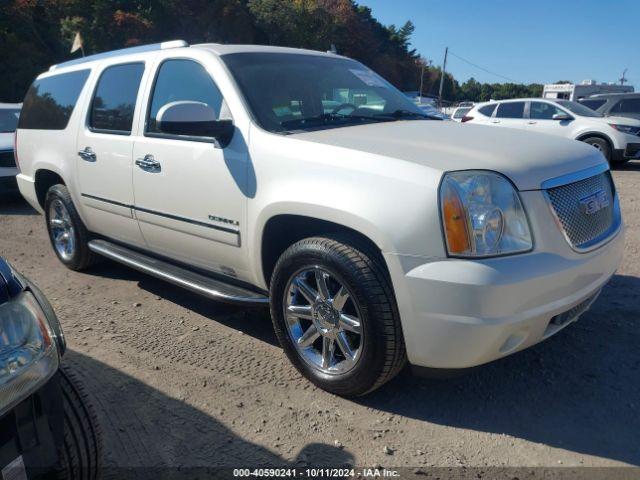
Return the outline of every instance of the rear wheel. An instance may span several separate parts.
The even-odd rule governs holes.
[[[64,441],[60,448],[60,461],[58,475],[58,479],[79,480],[95,480],[100,478],[102,447],[102,441],[95,411],[89,402],[88,396],[80,383],[71,372],[61,366],[60,372],[61,386],[64,402]]]
[[[290,360],[301,373],[320,388],[342,396],[362,395],[377,388],[395,376],[406,363],[406,355],[397,307],[387,272],[379,256],[371,253],[352,236],[335,237],[315,237],[302,240],[288,248],[277,262],[271,282],[271,310],[275,331],[282,346]]]
[[[592,146],[601,152],[608,162],[611,163],[612,155],[611,148],[609,144],[605,139],[598,137],[588,137],[582,141]]]
[[[71,270],[83,270],[94,264],[97,260],[97,255],[88,248],[89,234],[74,206],[69,192],[65,185],[58,184],[51,187],[47,193],[44,206],[48,232],[52,246],[59,260]]]

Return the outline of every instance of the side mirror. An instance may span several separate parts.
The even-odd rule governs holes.
[[[573,117],[565,113],[561,113],[557,114],[554,114],[552,117],[553,120],[564,121],[573,119]]]
[[[157,127],[162,133],[192,137],[198,140],[213,139],[222,147],[226,146],[230,141],[234,131],[233,121],[229,119],[218,120],[212,107],[202,102],[190,101],[175,101],[167,104],[160,108],[156,117]]]

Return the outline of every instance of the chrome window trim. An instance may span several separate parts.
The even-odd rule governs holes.
[[[609,170],[609,167],[607,163],[602,163],[595,166],[546,180],[541,183],[541,189],[546,190],[577,182],[605,172]]]

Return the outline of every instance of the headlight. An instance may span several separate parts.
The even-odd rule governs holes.
[[[48,324],[46,317],[32,293],[26,291],[0,306],[0,415],[4,414],[9,409],[29,395],[50,377],[57,370],[59,361],[55,340]]]
[[[640,133],[640,127],[629,126],[627,125],[609,124],[611,127],[623,133],[634,135],[639,135]]]
[[[503,255],[532,250],[533,245],[528,222],[518,194],[510,182],[500,174],[486,171],[460,171],[446,174],[440,186],[440,205],[447,248],[449,255],[463,257],[477,257]]]

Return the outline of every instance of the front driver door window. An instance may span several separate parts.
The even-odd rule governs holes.
[[[528,125],[531,127],[531,131],[555,135],[563,136],[567,135],[566,130],[571,121],[567,120],[553,120],[554,115],[567,115],[567,112],[555,105],[550,103],[532,101],[530,105],[530,112]]]

